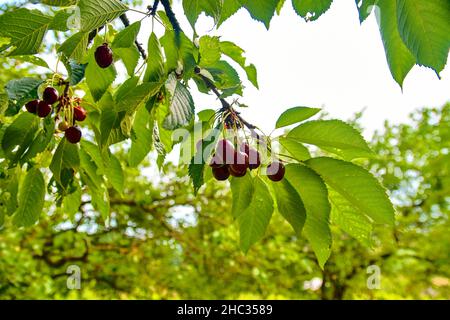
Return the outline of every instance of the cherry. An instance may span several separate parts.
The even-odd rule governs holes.
[[[274,161],[268,165],[267,170],[267,175],[269,179],[275,182],[281,181],[284,177],[285,173],[285,167],[281,162],[277,161]]]
[[[230,164],[234,163],[234,159],[235,149],[233,145],[229,140],[223,139],[219,141],[216,149],[216,153],[219,158],[222,159],[223,163]]]
[[[75,120],[80,122],[85,120],[87,115],[87,111],[82,107],[80,106],[76,106],[78,107],[74,107],[74,118]]]
[[[212,173],[216,180],[220,181],[224,181],[228,179],[230,175],[230,171],[229,171],[227,166],[225,165],[223,165],[223,166],[215,168],[212,168]]]
[[[37,112],[38,116],[44,118],[48,116],[51,112],[52,110],[52,106],[48,103],[45,101],[39,101],[38,105],[37,106]]]
[[[65,136],[68,141],[73,144],[78,143],[81,139],[82,134],[81,130],[77,127],[75,126],[71,126],[73,127],[69,127],[66,131],[65,129]]]
[[[69,123],[67,121],[63,121],[59,123],[58,128],[61,131],[66,131],[69,127]]]
[[[261,161],[259,152],[248,145],[248,143],[242,143],[240,147],[240,149],[241,151],[246,153],[249,159],[249,169],[251,170],[256,169],[261,165]]]
[[[58,93],[56,89],[52,87],[46,87],[43,93],[43,100],[49,104],[51,105],[55,103],[58,99],[59,98]]]
[[[246,171],[249,166],[249,158],[246,153],[240,151],[236,151],[234,157],[234,163],[230,165],[230,171],[239,175],[241,174],[245,175]]]
[[[214,154],[209,164],[210,167],[215,168],[219,168],[223,166],[224,166],[224,164],[223,160],[216,155]]]
[[[113,53],[107,43],[105,43],[96,48],[95,55],[95,59],[100,68],[106,68],[110,66],[113,62]]]
[[[35,114],[37,112],[37,108],[39,103],[39,100],[33,100],[29,102],[25,105],[25,106],[28,112]]]
[[[242,177],[246,175],[247,171],[246,169],[241,171],[236,170],[236,167],[234,165],[230,165],[229,168],[230,175],[232,175],[234,177]]]

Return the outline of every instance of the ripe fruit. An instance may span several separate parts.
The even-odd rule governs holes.
[[[44,101],[39,101],[38,105],[37,106],[37,112],[38,116],[44,118],[50,114],[52,110],[52,107],[48,102]]]
[[[77,127],[75,126],[71,126],[73,127],[69,127],[66,131],[65,129],[65,136],[66,138],[69,142],[74,144],[79,142],[81,139],[82,134],[81,130]]]
[[[268,165],[267,170],[267,175],[269,179],[275,182],[281,181],[283,178],[285,174],[285,167],[282,163],[277,161],[274,161]]]
[[[228,179],[230,175],[230,173],[227,166],[225,165],[217,168],[212,168],[212,172],[215,179],[219,181],[223,181]]]
[[[37,112],[37,108],[39,103],[39,100],[33,100],[29,102],[25,105],[25,106],[28,112],[35,114]]]
[[[106,68],[110,66],[113,62],[113,53],[111,49],[109,47],[107,43],[104,43],[104,44],[98,47],[97,48],[95,52],[95,59],[98,65],[102,68]]]
[[[219,158],[222,159],[223,163],[230,164],[234,163],[234,158],[235,150],[233,145],[229,140],[223,139],[219,141],[216,149],[216,153]]]
[[[69,127],[69,123],[67,121],[63,121],[59,123],[58,128],[61,131],[66,131]]]
[[[232,165],[230,165],[229,168],[230,175],[232,175],[234,177],[241,177],[245,176],[247,171],[246,169],[244,170],[238,171],[240,170],[236,170],[236,167]]]
[[[241,151],[246,153],[249,159],[249,169],[251,170],[256,169],[260,166],[261,162],[260,155],[258,151],[250,147],[247,143],[243,143],[242,145],[241,143],[240,149]]]
[[[85,120],[87,115],[87,111],[82,107],[80,106],[76,106],[78,107],[74,107],[74,118],[76,121],[80,121],[80,122]]]
[[[234,157],[234,163],[230,165],[230,171],[232,171],[232,176],[234,172],[235,173],[240,176],[242,173],[244,176],[249,165],[249,159],[246,153],[240,151],[236,151]]]
[[[43,93],[43,100],[49,104],[51,105],[55,103],[58,99],[59,98],[57,90],[52,87],[46,87]]]
[[[224,163],[221,158],[220,159],[217,155],[213,155],[213,156],[210,162],[209,166],[213,168],[219,168],[225,165],[224,164]]]

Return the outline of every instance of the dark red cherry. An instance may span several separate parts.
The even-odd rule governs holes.
[[[212,173],[216,180],[220,181],[224,181],[228,179],[230,175],[230,173],[227,166],[225,165],[217,168],[212,168]]]
[[[44,118],[48,116],[51,112],[52,110],[52,106],[48,103],[45,101],[40,101],[38,104],[37,109],[37,113],[39,117]]]
[[[28,112],[35,114],[37,112],[37,108],[39,103],[39,100],[33,100],[29,102],[25,105],[25,106]]]
[[[75,126],[71,126],[73,127],[69,127],[66,131],[65,129],[65,136],[68,141],[73,144],[78,143],[81,139],[82,134],[81,130],[77,127]]]
[[[230,165],[230,170],[239,175],[243,173],[244,173],[245,176],[245,173],[249,166],[249,158],[246,153],[240,151],[236,151],[235,153],[234,160],[233,164]]]
[[[234,177],[242,177],[246,175],[247,171],[246,169],[240,171],[235,169],[238,169],[235,166],[231,165],[229,167],[230,176],[231,174]]]
[[[43,93],[43,100],[49,104],[51,105],[55,103],[58,99],[59,98],[58,93],[56,89],[52,87],[46,87]]]
[[[250,147],[247,143],[243,143],[242,145],[241,143],[240,149],[241,151],[246,153],[249,159],[249,168],[250,170],[257,169],[261,164],[260,156],[259,152],[255,149]]]
[[[113,53],[107,43],[104,43],[104,44],[98,47],[97,48],[95,52],[95,59],[98,65],[102,68],[106,68],[110,66],[113,62]]]
[[[281,181],[284,177],[285,173],[285,167],[282,163],[277,161],[274,161],[268,165],[267,170],[267,175],[269,179],[275,182]]]
[[[85,120],[87,115],[87,111],[82,107],[80,106],[76,106],[78,107],[74,107],[74,118],[75,120],[80,122]]]
[[[221,159],[222,159],[223,163],[230,164],[234,163],[234,159],[235,149],[231,141],[225,139],[221,139],[218,143],[216,149],[216,155]]]
[[[216,155],[214,154],[209,164],[210,167],[215,168],[219,168],[225,165],[222,159]]]

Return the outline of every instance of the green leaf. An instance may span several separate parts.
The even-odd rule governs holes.
[[[294,9],[296,13],[306,21],[314,21],[316,20],[329,9],[333,1],[334,0],[292,0],[292,4]]]
[[[218,36],[213,37],[207,35],[200,37],[199,44],[200,62],[200,66],[205,67],[213,65],[220,60],[221,54],[221,50],[219,38]]]
[[[85,32],[79,32],[74,34],[70,37],[58,48],[58,52],[64,54],[67,60],[72,59],[79,63],[83,60],[86,53],[87,48],[88,44],[89,33]]]
[[[323,268],[330,255],[332,238],[329,224],[330,206],[328,199],[328,192],[326,186],[320,176],[310,169],[305,166],[298,164],[290,164],[286,166],[286,173],[285,177],[299,195],[303,203],[306,210],[306,220],[303,229],[304,234],[311,244],[320,265]]]
[[[415,58],[404,43],[399,34],[396,16],[396,1],[388,0],[379,0],[378,4],[380,8],[380,12],[378,21],[388,63],[391,73],[396,82],[402,87],[403,86],[403,82],[406,76],[415,64]]]
[[[17,61],[34,64],[36,66],[42,67],[45,68],[50,69],[46,61],[43,59],[39,57],[31,55],[26,55],[22,56],[16,56],[13,58],[17,60]]]
[[[220,90],[224,91],[232,89],[234,91],[227,95],[227,94],[223,93],[221,97],[225,97],[234,93],[242,95],[242,88],[240,79],[238,74],[236,70],[227,62],[221,60],[206,69],[214,76],[214,81],[216,85]]]
[[[163,127],[168,130],[173,130],[180,127],[188,124],[195,115],[195,109],[194,102],[190,93],[188,89],[179,81],[176,78],[173,74],[171,74],[165,85],[166,91],[170,96],[169,114],[167,116],[164,120]]]
[[[299,161],[303,161],[308,159],[311,158],[310,152],[309,151],[303,144],[298,141],[294,139],[284,137],[280,137],[279,139],[279,143],[287,150],[289,154],[297,160]]]
[[[73,60],[69,60],[64,62],[64,64],[68,72],[70,85],[73,86],[77,85],[79,83],[84,79],[85,75],[85,69],[86,71],[87,64],[80,64]]]
[[[30,143],[29,147],[25,153],[21,158],[20,161],[23,163],[33,158],[38,154],[46,150],[47,147],[54,135],[55,129],[55,123],[53,119],[47,116],[43,121],[44,125],[36,134],[34,140]]]
[[[230,182],[231,189],[233,197],[232,198],[232,214],[234,218],[238,218],[250,204],[251,202],[254,191],[253,178],[248,174],[241,178],[232,178]]]
[[[252,183],[254,191],[250,203],[243,212],[239,215],[238,219],[240,230],[240,244],[241,248],[245,253],[249,251],[250,246],[260,240],[264,235],[271,218],[274,210],[273,199],[265,182],[258,176],[254,178]]]
[[[126,93],[119,99],[117,100],[116,107],[117,112],[125,111],[128,113],[133,113],[139,106],[147,101],[151,97],[158,93],[160,88],[162,85],[161,83],[153,82],[146,82],[130,90]]]
[[[8,159],[13,160],[18,160],[23,154],[26,150],[33,139],[37,130],[39,122],[38,117],[30,113],[21,113],[6,129],[3,136],[2,143],[2,148],[5,155]]]
[[[409,0],[397,0],[397,13],[398,29],[401,37],[406,45],[415,57],[418,64],[432,68],[438,73],[442,71],[446,64],[450,47],[450,2],[447,0],[429,0],[425,1]]]
[[[5,191],[11,195],[9,197],[5,199],[4,206],[6,210],[6,215],[11,216],[18,208],[19,204],[18,204],[19,182],[21,180],[21,176],[22,172],[20,167],[17,167],[9,170],[11,170],[11,177],[5,187]]]
[[[331,218],[332,223],[337,225],[341,229],[348,234],[359,241],[364,245],[370,247],[371,245],[372,224],[370,220],[356,208],[347,200],[338,193],[332,189],[329,192],[330,201],[332,205]]]
[[[220,44],[220,49],[223,54],[228,56],[242,67],[246,73],[249,80],[257,89],[258,87],[256,67],[252,64],[246,66],[246,58],[242,55],[244,54],[244,50],[235,44],[229,41],[221,41]]]
[[[50,25],[49,24],[49,29],[52,30],[58,31],[65,32],[69,30],[68,19],[75,13],[71,10],[61,10],[57,11]]]
[[[82,174],[83,180],[88,186],[91,190],[91,196],[98,190],[102,189],[102,185],[104,184],[104,180],[103,175],[99,174],[99,169],[93,157],[85,149],[87,144],[82,144],[79,151],[80,163],[80,173]]]
[[[33,168],[27,173],[20,187],[19,196],[19,206],[13,217],[13,223],[19,227],[23,226],[25,227],[30,226],[37,222],[43,209],[45,196],[45,183],[44,178],[41,172],[38,168]]]
[[[38,99],[38,88],[44,81],[39,79],[29,78],[22,78],[15,80],[11,80],[6,84],[5,88],[9,98],[12,102],[13,110],[10,105],[10,114],[13,115],[17,114],[17,113],[24,104],[34,99]]]
[[[74,191],[69,194],[65,195],[62,202],[62,208],[63,212],[69,216],[71,219],[78,212],[81,204],[82,191],[78,183],[76,183],[76,186]]]
[[[73,5],[77,3],[77,0],[41,0],[40,2],[47,5],[52,6],[62,7],[69,6]]]
[[[135,70],[138,64],[140,58],[140,54],[137,48],[134,46],[135,47],[123,48],[118,48],[114,49],[114,52],[115,56],[122,60],[123,64],[124,64],[126,69],[129,76],[134,76],[135,74]]]
[[[92,204],[95,209],[99,212],[104,220],[108,220],[110,213],[110,203],[109,194],[107,188],[103,186],[101,186],[97,188],[92,188],[91,197],[92,195]],[[89,186],[89,181],[88,184]]]
[[[94,52],[92,49],[89,55],[88,64],[85,72],[87,84],[91,94],[95,101],[99,101],[103,95],[114,81],[117,75],[116,70],[113,64],[107,68],[103,68],[99,67],[95,60]],[[100,40],[98,37],[95,45],[96,47]]]
[[[355,2],[359,12],[359,15],[360,23],[364,22],[368,16],[372,13],[374,6],[377,5],[378,0],[355,0]]]
[[[101,149],[94,143],[87,140],[83,139],[80,144],[81,147],[83,151],[87,153],[87,154],[94,162],[96,167],[97,167],[96,171],[98,175],[106,175],[105,164],[109,159],[109,150],[105,150]]]
[[[291,139],[295,139],[303,143],[312,144],[331,152],[337,153],[332,149],[334,148],[345,151],[349,151],[348,155],[352,158],[362,157],[366,157],[372,154],[372,152],[358,131],[348,124],[339,120],[317,120],[303,123],[290,131],[287,137]]]
[[[186,81],[188,79],[192,76],[195,66],[197,65],[196,60],[194,57],[194,46],[191,40],[188,39],[184,33],[180,33],[178,39],[175,35],[175,32],[170,30],[166,29],[166,33],[160,39],[161,44],[164,49],[165,56],[166,60],[166,74],[176,70],[179,66],[180,62],[183,67],[183,77]]]
[[[108,181],[112,186],[119,194],[123,194],[124,184],[125,182],[124,173],[122,169],[121,164],[119,160],[114,154],[110,154],[108,164],[106,168],[105,169],[105,173]]]
[[[9,54],[10,56],[35,54],[39,52],[43,39],[53,18],[44,14],[38,10],[30,10],[25,8],[22,8],[11,11],[9,11],[0,16],[0,37],[10,38],[10,43],[6,47],[14,46],[16,48],[11,52]]]
[[[112,48],[114,49],[119,48],[127,48],[131,47],[135,45],[135,41],[140,30],[141,26],[141,23],[142,22],[138,21],[133,23],[121,31],[116,35],[112,44]]]
[[[208,122],[211,121],[216,113],[216,111],[212,109],[207,109],[200,111],[197,115],[200,121],[204,122]]]
[[[144,82],[160,82],[163,78],[165,74],[164,65],[164,61],[161,47],[159,41],[157,37],[154,33],[151,33],[148,43],[148,53],[151,57],[151,59],[148,59],[147,64],[146,71],[144,77]]]
[[[51,162],[49,167],[53,175],[54,180],[59,183],[61,187],[66,187],[63,181],[62,176],[64,169],[72,169],[74,170],[80,166],[80,159],[78,151],[78,146],[70,143],[64,138],[60,142],[54,154]]]
[[[100,102],[105,102],[102,108],[100,118],[100,143],[99,143],[102,148],[109,146],[109,142],[112,131],[120,127],[121,118],[118,113],[115,109],[115,105],[113,100],[110,94],[106,94]]]
[[[220,16],[217,22],[217,27],[218,27],[225,21],[237,12],[241,7],[241,5],[240,0],[227,0],[223,2],[222,9],[220,13]]]
[[[152,146],[152,134],[153,130],[152,125],[153,121],[151,119],[150,114],[146,108],[141,107],[137,111],[135,119],[133,126],[131,138],[132,144],[128,156],[128,164],[132,167],[136,167],[141,163],[151,150]]]
[[[183,6],[184,12],[187,18],[193,29],[195,29],[195,24],[200,14],[204,11],[207,16],[213,17],[215,22],[217,22],[220,16],[222,1],[218,0],[183,0]]]
[[[276,123],[276,128],[279,128],[291,125],[305,120],[310,118],[319,112],[321,109],[317,108],[301,107],[296,107],[288,109],[286,111],[281,114]]]
[[[274,15],[280,0],[267,0],[263,1],[245,0],[239,0],[241,3],[247,10],[250,14],[252,18],[256,20],[264,23],[266,29],[269,29],[271,19]]]
[[[81,31],[89,32],[102,26],[118,17],[127,11],[128,7],[119,0],[104,0],[100,1],[94,0],[78,0],[78,6],[80,10],[81,26]]]
[[[308,160],[306,163],[323,178],[325,182],[340,194],[363,213],[373,219],[376,223],[394,225],[394,210],[385,190],[375,178],[367,171],[361,167],[351,163],[331,158],[321,157]]]
[[[194,191],[195,195],[204,183],[204,168],[206,163],[211,155],[212,151],[216,144],[222,132],[223,125],[220,121],[215,128],[211,130],[207,136],[203,140],[202,146],[201,150],[197,150],[194,156],[191,160],[188,170],[189,175],[193,181]]]
[[[258,90],[259,88],[259,86],[257,78],[257,70],[256,68],[252,63],[244,68],[245,71],[248,79]]]
[[[271,185],[273,189],[277,205],[277,209],[280,214],[288,221],[293,228],[296,234],[300,237],[306,218],[306,210],[302,201],[299,195],[292,185],[291,185],[287,179],[284,179],[279,182],[272,182]]]

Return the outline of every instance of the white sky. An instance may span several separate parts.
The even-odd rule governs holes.
[[[273,18],[268,32],[263,25],[251,19],[248,13],[242,9],[227,21],[217,30],[212,30],[213,20],[202,15],[197,24],[197,32],[201,35],[220,35],[223,40],[229,40],[234,42],[245,50],[248,61],[255,64],[258,70],[259,90],[255,89],[248,81],[244,81],[246,88],[241,102],[251,107],[242,111],[244,118],[269,132],[273,129],[276,119],[285,109],[296,106],[324,107],[331,117],[345,120],[365,107],[367,108],[362,121],[367,138],[375,129],[381,129],[386,118],[395,123],[407,121],[408,114],[415,109],[426,106],[431,107],[440,106],[450,100],[450,70],[448,66],[441,74],[442,80],[438,79],[435,73],[431,69],[415,66],[405,80],[403,93],[390,74],[375,16],[371,15],[361,26],[354,0],[335,0],[330,10],[316,21],[307,23],[297,16],[288,0],[280,15]],[[197,109],[216,108],[220,106],[213,96],[195,93],[194,98]],[[176,0],[174,9],[184,31],[190,35],[191,29],[183,15],[180,1]],[[144,23],[140,34],[146,36],[151,32],[150,23]],[[130,14],[131,20],[140,19],[139,14]],[[243,73],[240,79],[246,79]]]

